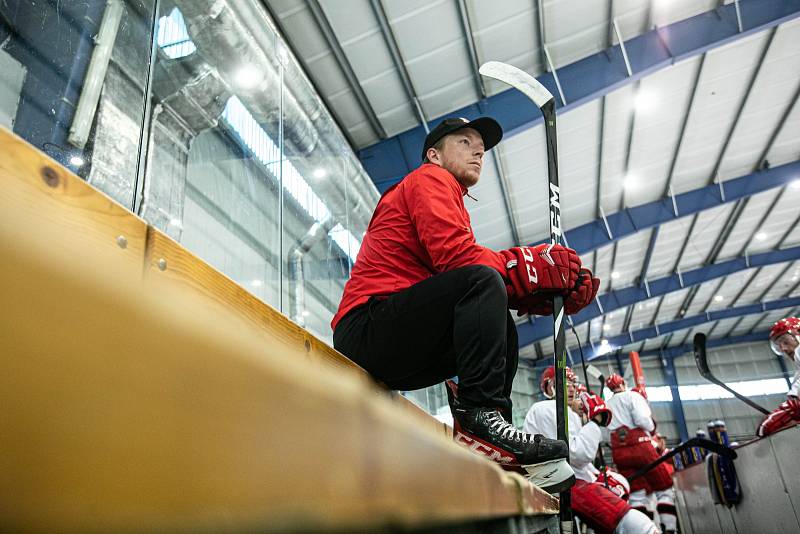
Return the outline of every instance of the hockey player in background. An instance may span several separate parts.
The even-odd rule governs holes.
[[[656,526],[647,516],[631,507],[624,499],[628,489],[624,478],[613,472],[603,473],[601,482],[597,482],[599,473],[592,463],[597,453],[601,438],[601,427],[605,427],[612,419],[612,414],[599,397],[587,391],[577,394],[580,385],[571,369],[566,368],[568,401],[571,408],[577,405],[586,418],[585,424],[580,414],[572,408],[568,410],[570,461],[577,480],[571,491],[571,507],[576,516],[597,534],[650,534],[659,532]],[[540,380],[540,389],[547,399],[532,405],[526,416],[523,428],[525,432],[542,434],[551,438],[556,435],[556,403],[553,399],[555,391],[555,372],[552,366],[544,371]]]
[[[612,449],[612,457],[617,469],[626,477],[630,477],[641,468],[658,459],[661,455],[656,449],[652,440],[656,426],[648,403],[644,395],[638,391],[628,390],[624,379],[619,374],[613,374],[606,380],[606,385],[614,394],[606,403],[614,414],[614,418],[608,427]],[[655,494],[658,514],[665,533],[676,532],[677,523],[672,475],[665,461],[644,475],[630,481],[631,488],[630,505],[651,517],[654,515],[646,508],[651,499],[651,494]]]
[[[795,369],[794,379],[787,395],[787,400],[763,420],[757,431],[758,436],[763,437],[800,422],[800,400],[798,400],[798,379],[800,379],[800,318],[794,317],[789,317],[777,321],[771,328],[769,338],[770,346],[774,353],[780,356],[785,356],[793,362]]]

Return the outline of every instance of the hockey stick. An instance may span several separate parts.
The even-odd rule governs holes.
[[[550,245],[561,244],[563,240],[561,224],[556,132],[555,99],[551,93],[532,76],[513,66],[501,62],[491,61],[483,64],[479,70],[480,74],[504,82],[526,95],[542,112],[544,119],[547,150],[549,185],[548,189],[550,221]],[[566,347],[564,317],[565,310],[562,295],[553,296],[554,336],[554,354],[557,438],[569,444],[566,383]],[[570,490],[560,493],[560,516],[562,532],[572,532],[572,516],[570,506]]]
[[[729,387],[724,383],[715,377],[711,372],[707,361],[706,346],[706,336],[702,333],[696,333],[693,340],[695,361],[700,374],[707,380],[723,388],[728,391],[741,401],[747,404],[756,410],[761,412],[767,416],[770,412],[750,399],[740,394]]]
[[[660,464],[668,460],[686,450],[693,447],[699,447],[731,459],[736,459],[738,455],[734,449],[709,440],[695,437],[690,439],[685,442],[678,445],[668,453],[663,455],[656,460],[645,466],[628,478],[629,482],[645,474]]]

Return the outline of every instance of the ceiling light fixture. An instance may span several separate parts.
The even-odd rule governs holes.
[[[766,240],[768,236],[768,234],[764,232],[759,232],[755,234],[755,239],[762,241]]]
[[[263,281],[259,279],[255,279],[251,281],[251,285],[254,287],[260,287],[263,285]]]
[[[612,279],[617,279],[622,275],[617,271],[613,271],[611,274]]]
[[[655,103],[655,98],[652,93],[647,91],[639,90],[635,98],[634,103],[635,110],[638,112],[645,112],[650,111],[654,107]]]
[[[719,302],[723,301],[724,300],[724,296],[719,294],[714,296],[714,301]]]
[[[85,163],[85,161],[81,156],[75,155],[70,158],[69,163],[74,166],[79,167],[83,166]]]
[[[318,168],[313,171],[313,177],[319,179],[323,178],[327,175],[327,171],[323,168]]]
[[[261,74],[253,65],[244,65],[238,69],[234,75],[234,82],[240,87],[244,89],[251,89],[257,86],[261,82],[262,78]]]

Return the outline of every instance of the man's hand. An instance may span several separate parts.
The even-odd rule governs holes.
[[[580,394],[580,398],[584,409],[587,414],[589,419],[592,420],[601,427],[605,427],[611,422],[612,416],[612,412],[607,407],[604,401],[596,395],[585,392]]]
[[[507,277],[510,282],[508,295],[520,301],[535,292],[545,292],[568,295],[566,293],[576,287],[579,278],[578,274],[581,267],[580,259],[574,250],[558,245],[545,244],[534,247],[515,247],[500,252],[506,261]]]
[[[600,282],[599,278],[593,276],[592,271],[587,268],[583,267],[579,270],[577,283],[565,299],[564,303],[567,314],[572,315],[577,313],[591,303],[594,299],[599,288]]]
[[[527,314],[545,316],[553,315],[553,304],[551,295],[541,294],[527,295],[520,299],[515,296],[513,287],[509,285],[506,286],[509,296],[509,302],[508,307],[513,310],[517,310],[517,316],[521,316]]]

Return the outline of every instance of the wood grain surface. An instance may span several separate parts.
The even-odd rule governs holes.
[[[6,131],[0,131],[0,290],[4,304],[0,313],[0,524],[7,530],[264,530],[273,532],[423,525],[524,514],[553,514],[558,500],[449,440],[446,427],[398,395],[382,390],[351,362],[139,219]],[[122,232],[128,237],[126,249],[115,242]],[[159,258],[167,259],[165,271],[156,265]]]

